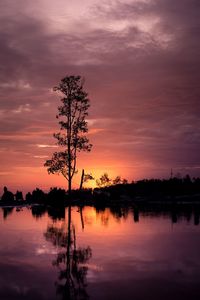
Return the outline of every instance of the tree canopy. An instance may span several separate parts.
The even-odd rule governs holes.
[[[84,80],[79,76],[65,76],[61,81],[58,86],[54,87],[54,91],[61,92],[63,96],[61,100],[62,105],[58,107],[58,113],[57,118],[61,120],[59,121],[60,127],[60,132],[54,134],[54,136],[57,140],[58,145],[64,148],[64,151],[54,152],[51,159],[46,161],[44,165],[47,169],[49,173],[61,173],[68,181],[68,191],[71,191],[72,178],[77,171],[76,167],[77,157],[78,152],[83,151],[90,151],[93,145],[89,143],[89,140],[85,134],[88,132],[88,125],[86,119],[90,105],[90,102],[88,98],[88,94],[83,90],[83,86]]]

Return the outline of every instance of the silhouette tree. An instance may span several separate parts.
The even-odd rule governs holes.
[[[14,200],[14,194],[8,190],[9,189],[5,186],[4,188],[4,192],[1,198],[2,201],[13,202]]]
[[[90,180],[94,180],[95,179],[92,175],[91,173],[86,174],[83,168],[82,173],[81,180],[79,189],[80,191],[83,187],[83,184],[89,181]]]
[[[122,179],[121,176],[116,176],[112,181],[111,177],[110,179],[107,173],[104,173],[100,178],[96,180],[96,183],[99,188],[108,187],[113,185],[126,184],[128,183],[128,180],[126,179]]]
[[[87,123],[85,119],[88,114],[88,109],[90,105],[87,93],[83,89],[83,81],[80,76],[67,76],[62,79],[58,86],[54,87],[54,91],[58,91],[65,95],[61,100],[62,101],[62,105],[58,107],[58,114],[57,118],[64,117],[59,123],[61,129],[59,133],[54,134],[54,136],[57,140],[58,144],[66,149],[63,151],[53,153],[52,159],[46,161],[44,165],[47,167],[48,173],[60,173],[67,179],[68,183],[68,190],[69,194],[71,193],[72,179],[74,175],[77,171],[76,169],[77,153],[81,151],[90,151],[92,146],[89,142],[88,138],[84,135],[88,130]]]
[[[96,180],[96,183],[98,187],[106,187],[111,185],[112,181],[109,177],[107,173],[104,173],[100,178]]]
[[[113,185],[121,184],[122,182],[121,176],[116,176],[116,177],[113,181]]]

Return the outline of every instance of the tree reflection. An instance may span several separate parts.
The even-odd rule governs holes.
[[[13,210],[13,207],[2,207],[3,215],[3,219],[6,220],[8,216],[12,214]]]
[[[61,296],[63,300],[64,299],[89,299],[86,289],[87,284],[86,281],[86,277],[88,269],[86,262],[90,259],[92,255],[92,251],[89,246],[85,248],[77,247],[76,233],[75,228],[71,221],[71,207],[68,208],[68,225],[64,221],[58,229],[55,224],[48,226],[47,230],[44,235],[45,235],[46,240],[51,242],[55,246],[59,248],[60,250],[56,258],[52,263],[59,269],[59,275],[58,280],[56,283],[56,288],[57,294]]]
[[[32,206],[31,208],[32,216],[37,219],[42,218],[46,212],[46,207],[42,205],[35,205],[37,206]]]

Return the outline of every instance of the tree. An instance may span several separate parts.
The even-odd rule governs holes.
[[[62,105],[58,107],[58,113],[57,118],[64,118],[59,121],[60,127],[60,132],[53,135],[57,140],[57,144],[65,148],[65,150],[58,152],[54,152],[51,159],[46,161],[44,165],[47,169],[48,173],[57,174],[61,173],[68,181],[68,190],[69,194],[71,193],[72,179],[74,175],[77,171],[76,169],[77,153],[81,151],[90,151],[92,146],[89,142],[88,138],[84,134],[88,132],[88,128],[87,123],[85,119],[88,114],[88,109],[90,106],[88,95],[83,89],[83,79],[79,76],[65,76],[61,81],[58,86],[54,87],[54,91],[59,91],[65,96],[61,99]]]
[[[111,181],[113,181],[109,178],[107,173],[104,173],[100,178],[96,180],[96,183],[98,187],[107,187],[111,185]]]
[[[79,190],[82,190],[83,186],[83,184],[89,181],[90,180],[94,180],[95,179],[92,175],[91,173],[85,174],[85,172],[83,168],[82,173],[81,180]]]
[[[121,184],[122,182],[121,176],[116,176],[116,177],[113,181],[113,185]]]

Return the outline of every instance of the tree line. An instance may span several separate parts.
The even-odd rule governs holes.
[[[36,203],[52,205],[56,207],[57,206],[69,205],[69,200],[72,204],[83,205],[87,204],[94,205],[97,203],[107,203],[112,205],[114,203],[133,203],[139,201],[150,200],[157,201],[170,201],[174,202],[179,201],[194,201],[200,202],[200,178],[192,178],[188,175],[182,178],[175,177],[168,179],[145,179],[129,183],[125,180],[120,181],[115,179],[111,180],[106,174],[106,181],[104,181],[105,177],[105,173],[102,177],[102,185],[94,189],[88,188],[76,189],[72,189],[70,194],[64,189],[55,187],[50,189],[49,192],[45,192],[41,189],[37,188],[31,192],[28,192],[24,198],[22,192],[17,191],[15,197],[19,202],[26,200],[27,203]],[[14,194],[13,194],[6,188],[0,202],[1,204],[12,203],[14,199]],[[9,196],[12,194],[12,198]]]

